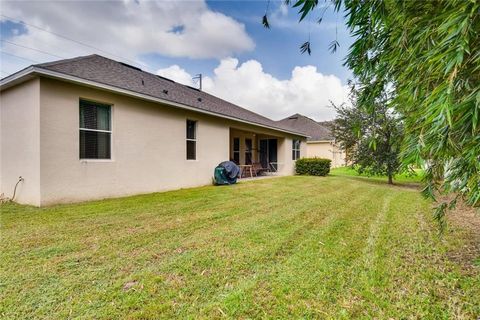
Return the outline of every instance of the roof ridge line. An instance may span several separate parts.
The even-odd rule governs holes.
[[[62,59],[44,63],[32,64],[32,66],[41,68],[44,67],[56,65],[59,65],[87,58],[95,56],[99,56],[96,54],[89,54],[89,55],[73,57],[73,58]]]
[[[48,75],[62,79],[70,79],[74,82],[87,83],[107,89],[135,95],[148,96],[148,98],[159,99],[182,108],[192,108],[196,111],[247,123],[285,132],[293,135],[308,136],[301,130],[297,130],[263,115],[209,93],[176,82],[172,82],[167,78],[162,78],[149,71],[135,69],[125,66],[122,62],[97,54],[93,54],[32,65],[28,74],[35,72],[39,75]],[[14,77],[8,77],[2,80],[2,88],[20,77],[25,78],[26,74],[16,72]],[[168,89],[166,94],[162,89]],[[172,94],[167,96],[169,90]]]

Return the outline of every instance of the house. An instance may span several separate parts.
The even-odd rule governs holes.
[[[194,88],[183,85],[132,66],[97,55],[91,55],[48,63],[33,65],[1,80],[0,88],[0,193],[10,198],[17,183],[15,202],[37,206],[146,193],[211,184],[214,169],[220,162],[231,159],[241,164],[257,162],[281,175],[293,175],[295,159],[306,153],[306,134]]]
[[[307,140],[306,151],[306,157],[317,157],[326,158],[331,160],[331,166],[334,167],[344,166],[346,163],[346,154],[335,141],[332,135],[330,128],[331,122],[318,122],[308,117],[298,114],[293,115],[277,122],[280,124],[292,128],[292,130],[300,131],[309,136]]]

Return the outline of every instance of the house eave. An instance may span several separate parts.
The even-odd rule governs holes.
[[[313,140],[307,141],[307,144],[322,143],[329,143],[334,142],[333,138],[332,140]]]
[[[25,81],[36,76],[42,76],[55,79],[113,92],[149,101],[163,104],[186,110],[192,111],[242,123],[256,126],[301,137],[308,138],[309,136],[299,132],[291,131],[246,120],[205,110],[200,109],[183,104],[155,97],[148,95],[102,83],[81,78],[54,71],[41,68],[35,66],[31,66],[0,80],[0,91]]]
[[[26,81],[35,77],[34,69],[36,69],[32,66],[23,69],[0,80],[0,91],[2,91],[16,85]]]

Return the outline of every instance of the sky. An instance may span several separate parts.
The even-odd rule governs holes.
[[[282,1],[206,1],[202,0],[180,1],[159,1],[126,0],[120,1],[0,1],[0,70],[2,78],[32,64],[97,53],[112,59],[132,64],[146,71],[162,75],[184,84],[198,86],[192,78],[199,73],[203,76],[203,90],[265,116],[278,120],[296,113],[303,114],[319,121],[332,120],[336,115],[329,101],[339,104],[348,102],[347,80],[352,78],[352,73],[342,64],[352,40],[345,26],[342,13],[337,13],[322,3],[311,17],[299,23],[298,9],[285,6]],[[300,45],[310,38],[312,51],[311,55],[300,53]],[[335,54],[328,50],[329,42],[337,38],[340,46]],[[269,17],[270,29],[263,28],[261,20],[266,11]],[[315,21],[325,12],[321,23]]]

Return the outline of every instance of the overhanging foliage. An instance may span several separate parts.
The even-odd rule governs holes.
[[[363,84],[359,89],[358,102],[365,110],[373,111],[377,99],[387,91],[391,99],[391,104],[405,120],[405,142],[403,146],[402,159],[405,165],[411,163],[426,164],[425,195],[434,199],[438,193],[452,193],[465,198],[469,205],[480,206],[480,13],[480,2],[476,0],[411,1],[383,0],[360,1],[356,0],[327,0],[336,11],[344,10],[347,25],[355,39],[346,60],[346,65],[353,71],[357,82]],[[286,3],[299,10],[300,20],[319,9],[318,0],[299,0]],[[448,206],[445,202],[438,205],[437,217],[441,218]]]

